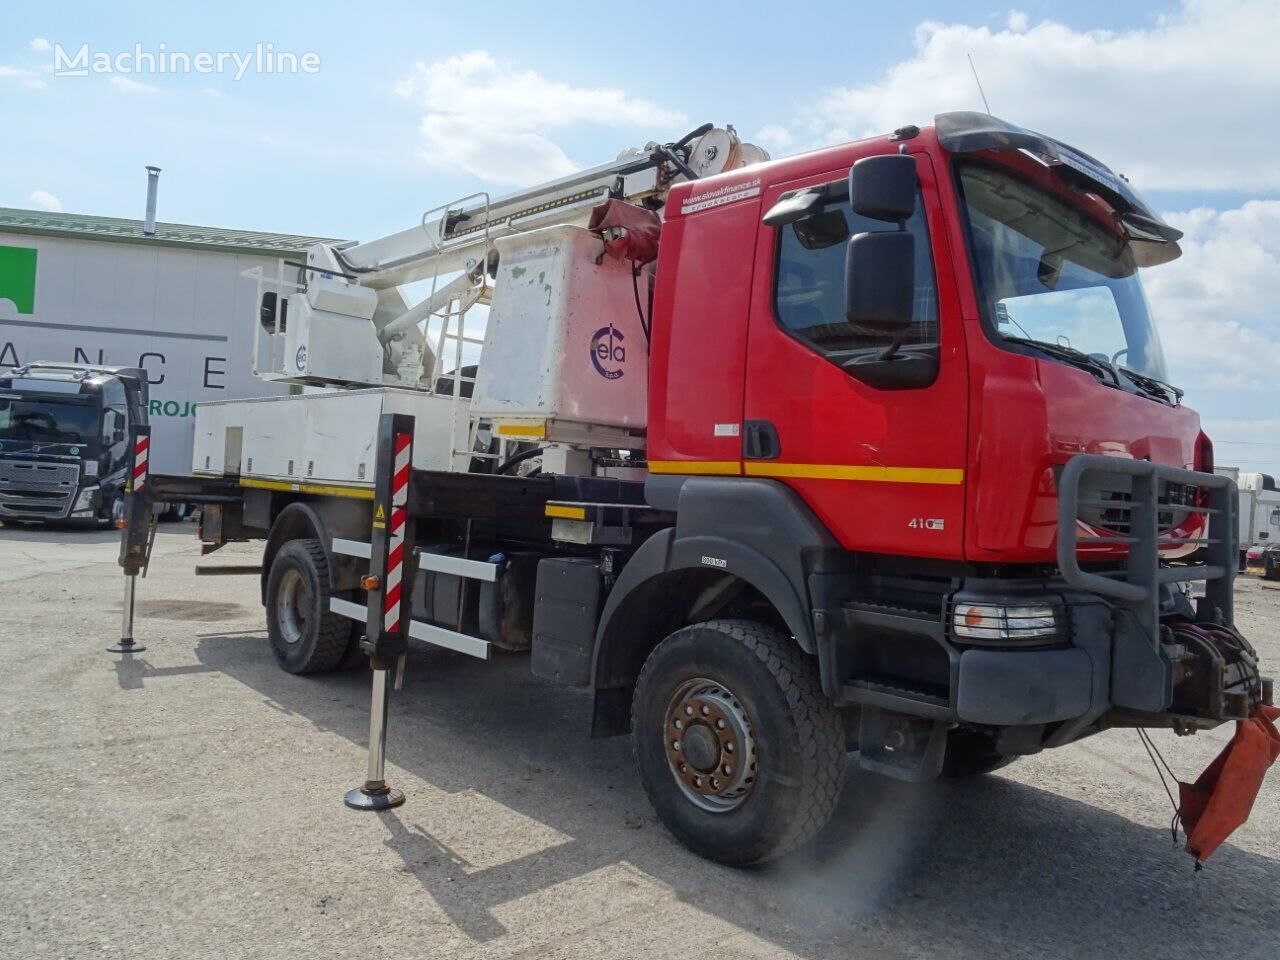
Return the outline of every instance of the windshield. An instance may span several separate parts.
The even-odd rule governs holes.
[[[1165,383],[1169,381],[1158,336],[1149,314],[1128,240],[1067,201],[1011,171],[972,161],[959,164],[958,177],[967,216],[968,232],[982,310],[995,335],[1004,341],[1049,346],[1048,352],[1060,357],[1082,354],[1124,371]]]
[[[5,397],[0,397],[0,439],[54,443],[87,444],[97,437],[99,413],[97,406],[91,403]]]

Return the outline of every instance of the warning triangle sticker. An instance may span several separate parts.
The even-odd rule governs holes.
[[[378,504],[375,517],[375,520],[385,521],[386,517],[382,504]]]

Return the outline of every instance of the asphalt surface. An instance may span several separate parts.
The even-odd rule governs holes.
[[[424,647],[411,653],[404,692],[392,695],[388,778],[409,794],[405,806],[383,815],[349,812],[340,797],[364,778],[369,675],[359,668],[320,678],[291,677],[277,668],[267,646],[255,576],[197,576],[194,568],[253,564],[254,550],[235,547],[201,560],[189,525],[161,528],[150,577],[140,582],[137,635],[149,649],[128,659],[103,652],[117,637],[122,587],[113,532],[0,530],[4,609],[0,648],[0,956],[157,958],[514,957],[1095,958],[1276,958],[1280,939],[1280,773],[1272,773],[1248,823],[1199,872],[1169,838],[1170,804],[1135,734],[1117,730],[964,784],[907,787],[852,773],[832,827],[811,848],[766,869],[736,872],[700,860],[675,843],[657,823],[637,782],[627,740],[588,740],[589,697],[532,679],[522,658],[506,655],[488,664]],[[1240,582],[1238,620],[1272,668],[1280,672],[1280,591],[1249,578]],[[1160,750],[1184,779],[1193,779],[1230,735],[1223,729],[1186,739],[1155,733]]]

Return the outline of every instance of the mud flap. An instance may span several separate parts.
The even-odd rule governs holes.
[[[901,780],[915,782],[934,779],[941,773],[950,721],[923,718],[864,705],[861,710],[859,733],[859,763],[862,768]]]

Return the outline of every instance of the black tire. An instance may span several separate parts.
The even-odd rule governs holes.
[[[989,773],[1007,766],[1018,758],[997,754],[990,738],[976,732],[959,730],[952,732],[948,737],[941,776],[946,779],[965,779]]]
[[[321,542],[314,539],[301,539],[287,542],[274,557],[268,577],[266,595],[266,609],[269,637],[273,653],[283,669],[291,674],[315,674],[333,670],[341,663],[347,651],[351,636],[350,620],[328,610],[331,595],[328,564]]]
[[[682,628],[664,639],[648,657],[639,675],[633,701],[633,740],[642,782],[658,817],[680,841],[703,857],[733,866],[746,866],[778,857],[813,837],[829,819],[838,799],[845,753],[843,725],[839,714],[822,692],[815,663],[782,631],[751,621],[715,620]],[[708,809],[702,804],[723,802],[721,797],[694,799],[693,788],[681,780],[667,734],[684,709],[681,691],[706,679],[714,685],[698,687],[720,697],[749,737],[746,747],[728,755],[722,742],[717,761],[695,768],[710,770],[705,782],[714,785],[721,769],[713,763],[753,754],[755,761],[733,775],[750,781],[736,787],[722,809]],[[682,755],[692,760],[697,716],[684,731],[689,749]],[[704,723],[703,743],[716,743],[722,736]]]
[[[166,508],[159,518],[160,522],[175,523],[184,521],[191,513],[190,505],[184,502],[172,502],[167,504]]]

